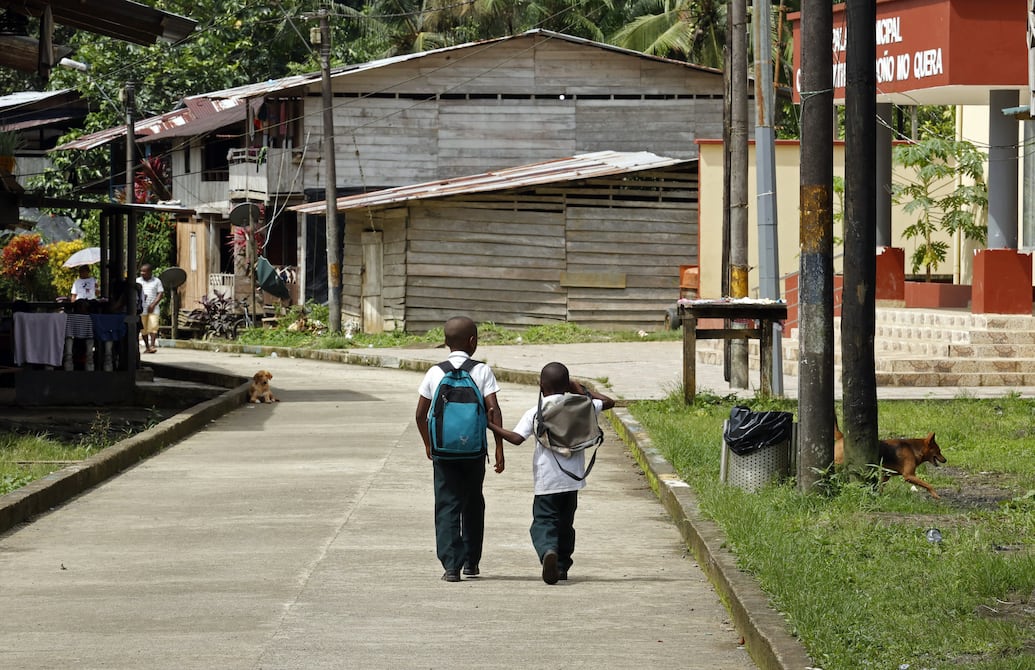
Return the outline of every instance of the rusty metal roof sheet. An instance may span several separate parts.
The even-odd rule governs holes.
[[[389,205],[415,200],[498,191],[656,169],[694,161],[664,157],[648,152],[624,152],[602,151],[473,175],[381,190],[337,199],[337,210],[341,211]],[[295,206],[288,209],[306,214],[323,214],[326,210],[326,201]]]
[[[186,98],[180,108],[167,113],[140,120],[135,123],[134,128],[138,141],[147,142],[173,137],[191,136],[204,134],[244,120],[246,116],[245,98],[213,98],[203,95]],[[76,139],[55,147],[54,151],[74,149],[79,150],[92,149],[123,137],[127,128],[123,125],[84,135]],[[253,108],[261,104],[262,100],[252,100]]]

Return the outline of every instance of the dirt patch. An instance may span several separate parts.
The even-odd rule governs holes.
[[[944,502],[956,508],[963,509],[991,510],[996,509],[1004,502],[1011,500],[1024,493],[1018,490],[1016,477],[1002,473],[988,472],[980,472],[974,473],[947,466],[940,466],[940,474],[950,477],[954,482],[951,486],[937,488],[939,494]]]

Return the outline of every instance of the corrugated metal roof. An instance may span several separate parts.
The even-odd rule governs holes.
[[[76,92],[71,89],[63,89],[56,91],[46,91],[42,92],[34,91],[29,91],[17,92],[2,96],[0,96],[0,112],[9,108],[26,106],[50,99],[55,99],[62,98],[70,94],[74,96]]]
[[[416,200],[467,194],[490,192],[613,175],[667,167],[693,161],[658,156],[649,152],[624,152],[602,151],[468,176],[386,189],[337,199],[337,211],[382,206]],[[288,209],[306,214],[323,214],[326,210],[326,201],[295,206]]]
[[[134,128],[138,141],[147,142],[173,137],[200,135],[244,120],[246,116],[245,98],[211,99],[205,96],[193,96],[184,100],[183,106],[170,112],[137,121]],[[56,147],[54,150],[86,150],[101,146],[124,136],[127,128],[123,125],[84,135],[76,139]],[[252,100],[253,108],[261,104],[262,100]]]
[[[198,23],[194,20],[130,0],[0,0],[0,7],[31,17],[39,17],[45,7],[50,6],[54,21],[60,24],[142,45],[152,44],[159,40],[178,42],[192,33]]]

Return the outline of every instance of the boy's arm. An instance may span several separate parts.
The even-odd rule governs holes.
[[[487,427],[495,434],[498,443],[502,439],[503,439],[512,444],[519,445],[524,441],[525,437],[518,433],[508,430],[497,424],[490,422]]]
[[[415,417],[417,426],[425,446],[427,457],[430,461],[432,457],[431,450],[431,444],[428,423],[428,412],[431,406],[431,400],[423,396],[419,396]]]
[[[572,380],[570,386],[570,392],[579,394],[588,395],[594,399],[602,402],[602,410],[607,410],[613,408],[615,404],[614,400],[595,391],[584,385]]]
[[[496,393],[492,393],[485,396],[486,417],[489,424],[495,423],[498,427],[503,424],[503,420],[501,410],[498,404]],[[505,468],[505,463],[504,450],[501,436],[493,431],[495,440],[495,456],[494,471],[501,474]]]

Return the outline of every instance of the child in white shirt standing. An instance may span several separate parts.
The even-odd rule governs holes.
[[[77,300],[93,300],[97,298],[97,281],[91,274],[91,269],[89,265],[83,265],[79,267],[79,278],[73,283],[71,291],[71,298],[73,302]]]
[[[534,500],[533,505],[533,519],[530,529],[531,538],[542,565],[542,578],[546,584],[555,584],[560,580],[567,580],[575,544],[574,516],[576,511],[578,490],[585,487],[585,460],[583,451],[575,451],[567,456],[553,452],[541,442],[545,437],[537,437],[533,457]],[[561,363],[551,362],[542,369],[540,377],[540,388],[544,397],[543,404],[548,404],[567,392],[588,395],[593,399],[594,410],[598,413],[614,406],[613,400],[570,380],[568,369]],[[512,432],[490,421],[489,429],[512,444],[520,444],[535,432],[537,416],[540,409],[538,405],[526,411]]]

